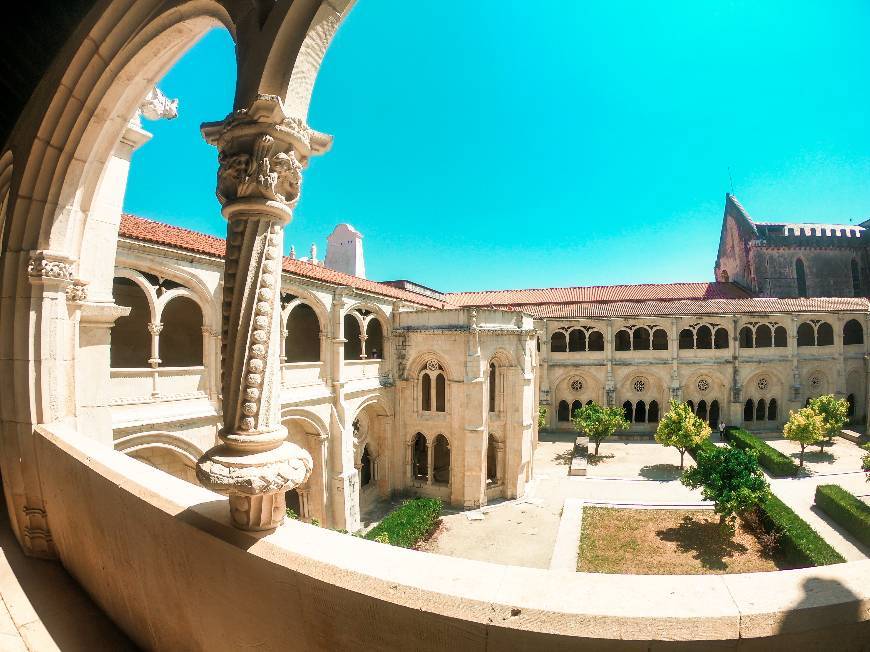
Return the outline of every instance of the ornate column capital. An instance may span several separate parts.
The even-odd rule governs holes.
[[[88,296],[87,287],[88,283],[79,279],[72,279],[71,284],[66,289],[66,295],[68,303],[82,303],[86,301]]]
[[[147,327],[149,332],[153,336],[158,336],[162,331],[163,327],[163,323],[157,323],[151,322],[153,323],[148,323]]]
[[[73,259],[65,255],[43,250],[30,251],[27,273],[32,284],[39,285],[49,285],[54,284],[64,287],[73,282]]]

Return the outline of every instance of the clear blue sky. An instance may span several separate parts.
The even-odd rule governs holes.
[[[368,275],[374,279],[409,278],[444,291],[711,279],[730,167],[736,196],[756,219],[850,223],[870,218],[870,80],[868,52],[869,2],[622,2],[447,0],[403,4],[400,12],[389,0],[359,0],[328,53],[316,86],[310,116],[312,127],[335,135],[333,151],[311,163],[288,239],[303,256],[312,242],[325,254],[325,238],[337,222],[349,221],[363,233]],[[198,123],[222,118],[231,107],[234,72],[232,41],[224,31],[213,31],[194,47],[163,80],[161,88],[181,101],[178,120],[146,124],[156,137],[135,155],[125,206],[130,212],[221,235],[225,228],[213,193],[217,153],[200,139]]]

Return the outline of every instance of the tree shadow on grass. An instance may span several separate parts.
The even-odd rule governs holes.
[[[587,458],[587,464],[590,466],[596,466],[601,463],[616,456],[614,454],[600,455],[589,454]]]
[[[699,522],[688,516],[684,516],[679,526],[657,531],[657,536],[665,541],[676,543],[678,551],[686,553],[693,553],[692,557],[699,561],[704,568],[712,570],[722,571],[728,568],[725,558],[730,558],[737,554],[747,553],[748,548],[742,544],[734,541],[730,534],[716,522]]]
[[[683,474],[678,466],[671,464],[657,464],[655,465],[647,465],[640,468],[639,474],[646,479],[664,482],[678,479]]]

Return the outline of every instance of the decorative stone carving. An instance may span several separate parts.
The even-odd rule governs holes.
[[[285,515],[284,493],[307,481],[314,464],[309,452],[287,441],[287,429],[281,424],[280,405],[281,306],[280,283],[284,227],[292,218],[292,209],[300,195],[302,168],[310,156],[315,133],[298,120],[285,117],[279,98],[260,95],[250,108],[232,113],[224,122],[202,125],[205,138],[219,148],[218,194],[228,226],[223,292],[221,333],[223,428],[219,431],[220,444],[210,450],[197,462],[197,477],[204,486],[229,496],[232,524],[247,530],[268,530],[279,526]]]
[[[28,265],[28,275],[32,283],[59,282],[67,283],[73,280],[73,267],[70,259],[66,257],[45,251],[32,251]]]
[[[643,393],[646,388],[646,379],[639,377],[632,380],[632,386],[635,392],[639,393]]]
[[[148,120],[173,119],[178,116],[178,99],[170,99],[159,89],[155,85],[146,95],[139,107],[138,112]]]
[[[756,384],[758,389],[762,391],[763,391],[767,389],[769,385],[769,381],[766,377],[763,377],[759,378]]]
[[[709,390],[710,386],[710,381],[705,378],[700,378],[697,382],[697,389],[701,392],[705,392]]]
[[[74,279],[71,285],[66,288],[67,301],[70,303],[80,303],[87,300],[87,282],[78,279]]]
[[[570,387],[572,391],[576,393],[580,393],[584,386],[583,382],[581,378],[577,377],[578,378],[573,378],[570,382]]]

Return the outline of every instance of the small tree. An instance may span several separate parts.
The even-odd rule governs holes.
[[[616,407],[603,407],[593,402],[582,407],[574,412],[572,420],[575,429],[587,435],[595,443],[594,456],[598,455],[600,443],[605,439],[613,435],[616,430],[626,429],[631,425],[625,418],[622,408]]]
[[[823,417],[810,407],[805,407],[796,412],[790,410],[789,419],[784,428],[784,436],[788,439],[799,443],[800,447],[799,466],[804,467],[804,453],[806,446],[816,444],[824,437],[826,431]]]
[[[822,417],[824,423],[825,431],[824,436],[820,439],[818,443],[822,452],[824,451],[824,446],[832,443],[833,436],[840,431],[843,426],[848,420],[849,405],[847,401],[843,399],[838,399],[834,396],[829,394],[810,399],[809,407]]]
[[[680,469],[684,469],[684,455],[689,448],[693,449],[710,437],[711,429],[707,423],[695,415],[687,404],[671,399],[669,411],[662,418],[655,434],[655,440],[664,446],[675,447],[680,453]]]
[[[545,406],[538,406],[538,426],[539,430],[545,428],[547,424],[547,417],[548,411]]]
[[[757,453],[727,446],[706,450],[699,450],[697,457],[697,464],[686,471],[680,479],[683,484],[692,488],[701,488],[703,499],[715,502],[715,511],[720,517],[720,524],[726,525],[733,531],[735,518],[757,507],[768,495],[769,488],[758,463]]]

